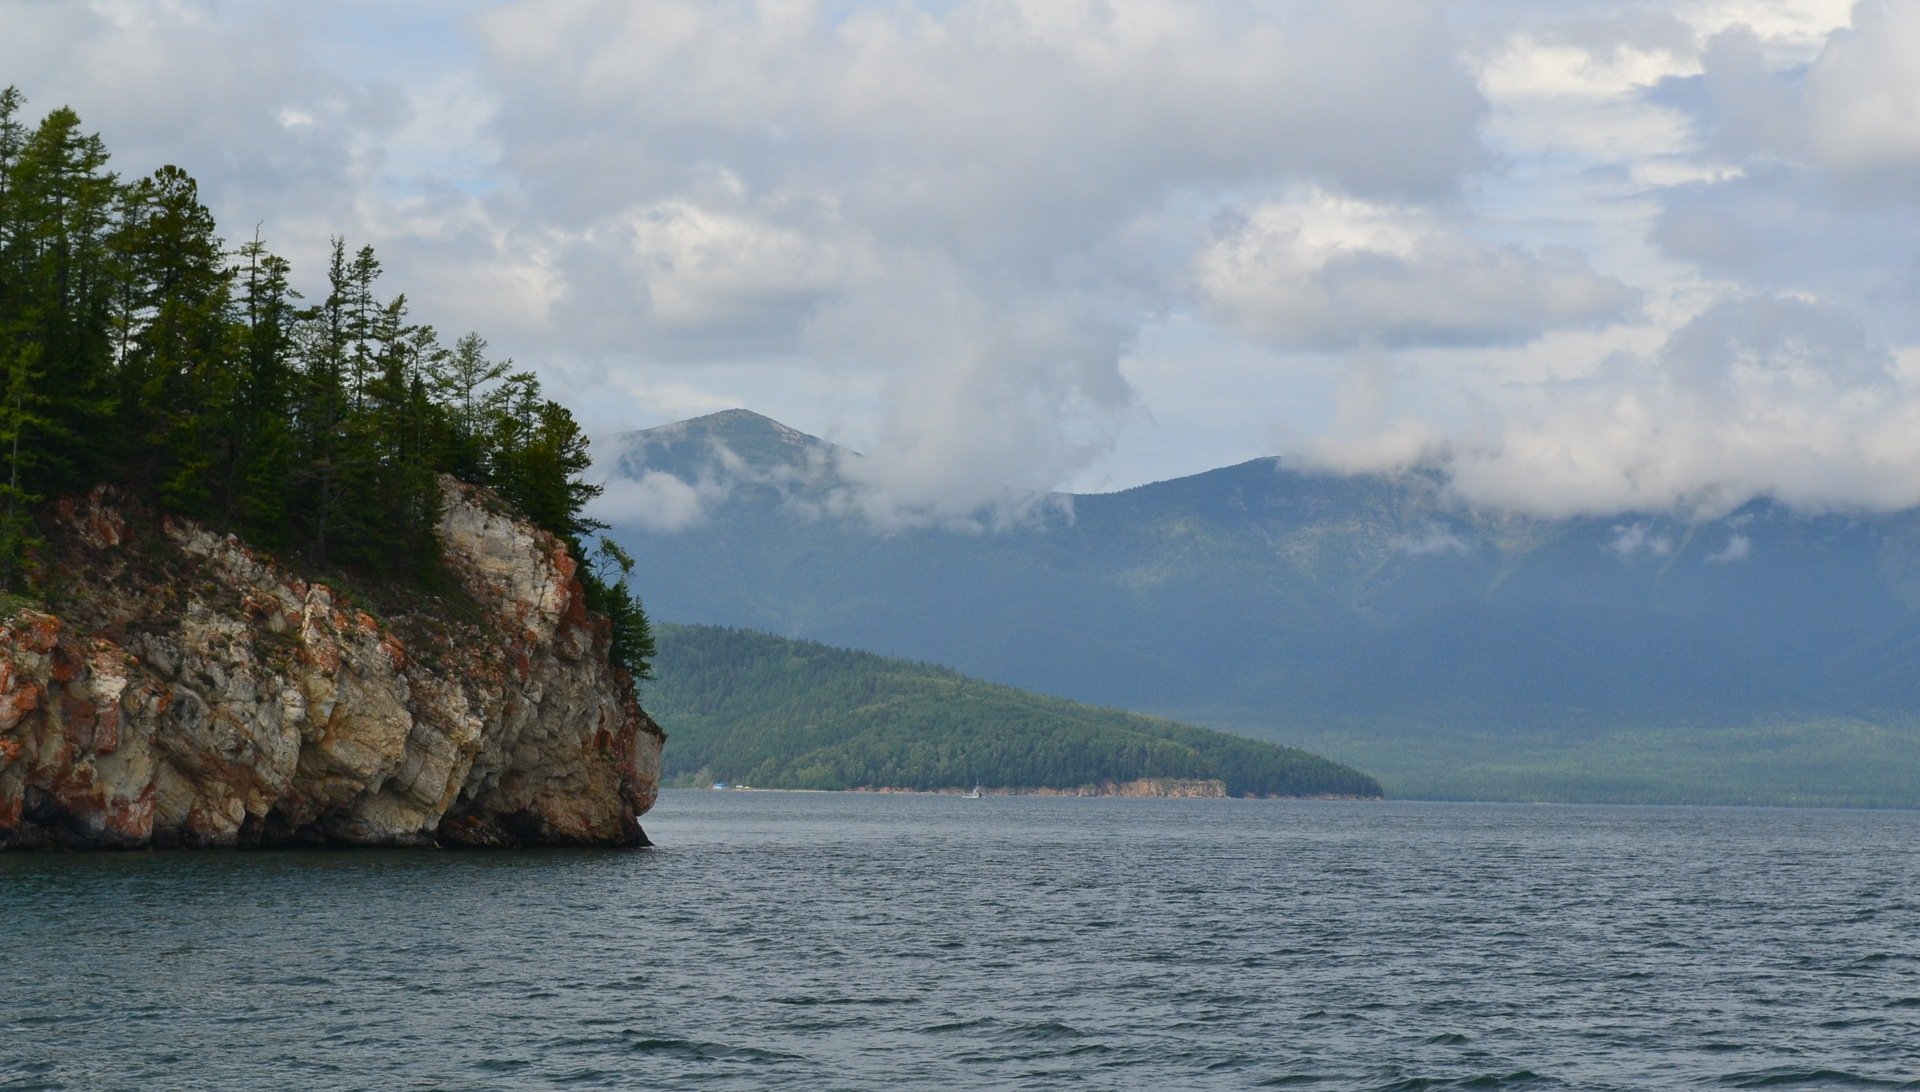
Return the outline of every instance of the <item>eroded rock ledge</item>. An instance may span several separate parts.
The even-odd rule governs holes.
[[[486,495],[448,479],[439,539],[458,590],[382,620],[353,607],[325,584],[305,582],[242,544],[190,522],[141,512],[105,489],[58,507],[47,552],[60,569],[48,612],[26,610],[0,625],[0,848],[314,844],[407,845],[646,844],[637,818],[655,803],[663,733],[637,705],[628,678],[608,662],[609,624],[587,610],[574,562],[558,539],[502,514]]]

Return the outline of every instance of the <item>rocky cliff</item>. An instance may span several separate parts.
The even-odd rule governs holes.
[[[626,676],[608,663],[608,622],[587,612],[574,561],[558,540],[502,513],[489,496],[447,479],[439,536],[451,581],[434,596],[422,592],[378,619],[323,583],[308,583],[245,545],[190,522],[145,512],[106,489],[56,507],[48,529],[46,610],[20,609],[0,623],[0,848],[314,844],[405,845],[646,844],[637,818],[655,802],[663,734],[638,706]]]

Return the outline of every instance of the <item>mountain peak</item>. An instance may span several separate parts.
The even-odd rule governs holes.
[[[836,445],[748,409],[733,408],[627,434],[619,464],[626,473],[636,476],[645,471],[665,471],[690,481],[717,470],[730,472],[742,468],[759,472],[787,469],[812,469],[832,463],[845,452]]]
[[[699,439],[719,440],[730,443],[738,440],[775,442],[806,447],[825,446],[827,442],[786,425],[762,414],[743,408],[732,408],[640,431],[637,435],[652,440],[681,441]]]

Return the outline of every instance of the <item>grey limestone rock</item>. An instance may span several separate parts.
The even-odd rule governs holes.
[[[23,610],[0,625],[0,848],[320,843],[407,845],[646,844],[637,819],[655,803],[664,734],[639,707],[629,678],[608,660],[609,624],[587,611],[575,563],[559,540],[505,514],[487,494],[447,479],[439,537],[446,563],[481,617],[461,619],[428,603],[384,622],[346,603],[324,584],[306,582],[238,541],[179,518],[149,516],[105,489],[59,506],[50,547],[68,572],[48,611]]]

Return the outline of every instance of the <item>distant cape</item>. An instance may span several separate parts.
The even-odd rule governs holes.
[[[1067,496],[1009,531],[877,526],[820,498],[849,488],[843,448],[739,409],[621,436],[601,458],[616,483],[655,473],[698,487],[699,516],[670,531],[623,519],[614,533],[636,555],[650,610],[663,619],[741,626],[932,662],[1038,692],[1177,717],[1306,747],[1380,774],[1390,794],[1511,798],[1869,804],[1920,804],[1920,514],[1804,513],[1764,499],[1703,520],[1656,512],[1550,519],[1463,506],[1435,473],[1338,477],[1267,458],[1110,494]]]

